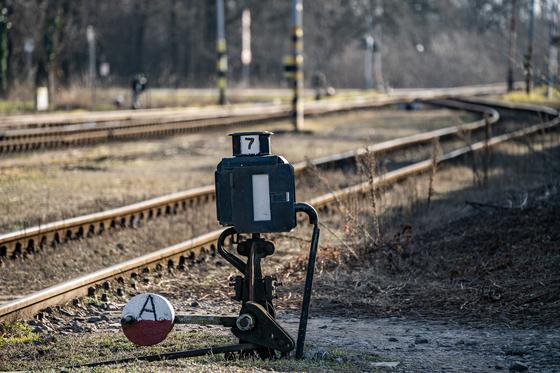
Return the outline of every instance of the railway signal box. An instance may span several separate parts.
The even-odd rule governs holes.
[[[283,157],[270,154],[270,132],[246,132],[232,134],[233,148],[233,157],[225,158],[220,162],[215,173],[216,201],[219,222],[228,227],[221,232],[216,243],[217,253],[242,274],[229,279],[230,285],[234,287],[235,295],[233,299],[242,302],[239,316],[175,315],[172,307],[166,299],[156,294],[143,294],[132,298],[123,311],[121,322],[125,336],[138,345],[150,345],[163,341],[175,323],[190,324],[213,324],[231,328],[231,332],[240,340],[238,344],[187,350],[143,357],[149,361],[218,353],[244,352],[245,356],[259,356],[263,358],[286,356],[295,348],[297,358],[303,358],[309,306],[320,230],[316,211],[309,203],[295,203],[295,191],[294,168]],[[297,342],[289,334],[276,320],[276,313],[273,303],[278,282],[271,276],[264,276],[261,261],[275,252],[274,243],[262,237],[260,233],[284,232],[292,230],[296,225],[296,216],[298,212],[306,214],[313,228],[305,282]],[[237,250],[237,254],[229,250],[234,246]]]
[[[233,150],[233,157],[223,159],[219,164],[215,173],[216,201],[218,219],[221,225],[234,227],[238,233],[288,232],[296,226],[295,199],[295,187],[294,168],[283,157],[270,154],[270,140],[271,132],[244,132],[232,134]]]

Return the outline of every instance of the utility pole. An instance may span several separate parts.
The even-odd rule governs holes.
[[[517,35],[516,29],[517,9],[517,0],[511,0],[511,15],[509,29],[509,36],[508,59],[508,65],[507,80],[508,92],[514,91],[514,66],[516,57]]]
[[[303,34],[302,21],[303,5],[302,0],[292,0],[291,3],[292,18],[291,16],[292,48],[293,70],[292,88],[293,86],[292,113],[292,121],[295,131],[299,131],[303,128],[304,116],[303,93],[304,95],[303,68]]]
[[[251,14],[249,9],[244,9],[242,13],[242,50],[241,55],[242,69],[242,87],[248,87],[250,83],[250,65],[252,60],[251,43]]]
[[[89,66],[89,81],[88,81],[90,88],[91,92],[92,108],[95,104],[95,90],[96,68],[96,59],[95,36],[95,32],[93,26],[89,25],[86,30],[86,35],[88,44]]]
[[[526,93],[529,94],[531,93],[533,81],[533,70],[532,63],[533,51],[534,29],[535,7],[535,0],[530,0],[529,18],[528,35],[528,48],[524,63],[525,67],[525,73]]]
[[[216,44],[217,54],[217,80],[219,92],[219,99],[218,103],[224,106],[227,102],[226,90],[227,86],[227,71],[228,69],[227,62],[225,28],[224,0],[216,0],[217,28],[217,40]]]
[[[548,67],[547,88],[546,95],[549,99],[552,95],[552,89],[556,83],[557,78],[558,64],[558,45],[560,40],[558,32],[558,2],[555,0],[550,1],[549,18],[549,50]]]

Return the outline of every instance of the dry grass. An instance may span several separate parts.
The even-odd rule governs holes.
[[[553,171],[560,163],[560,139],[557,133],[535,136],[527,141],[502,145],[492,151],[492,162],[489,166],[487,183],[483,185],[473,181],[469,167],[462,164],[442,167],[431,181],[430,174],[399,184],[381,194],[379,210],[384,239],[380,245],[365,244],[346,233],[346,209],[361,217],[362,229],[373,230],[375,225],[371,205],[359,198],[345,200],[345,210],[337,210],[342,214],[322,220],[338,237],[325,237],[322,243],[316,294],[321,312],[341,314],[368,314],[378,316],[409,314],[438,317],[486,318],[516,323],[553,323],[558,310],[558,273],[556,267],[560,261],[557,242],[560,177],[560,173]],[[346,241],[358,258],[347,254],[344,246],[335,243],[339,240]],[[424,196],[430,196],[430,189],[434,196],[429,210],[424,207]],[[479,202],[470,205],[465,202]]]
[[[532,90],[531,94],[527,95],[524,90],[516,91],[507,94],[501,97],[503,100],[513,102],[527,103],[544,105],[553,106],[557,107],[560,106],[560,91],[554,88],[551,91],[551,96],[548,98],[546,94],[547,90],[546,86],[538,86]]]

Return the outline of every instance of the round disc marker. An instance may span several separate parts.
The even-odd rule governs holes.
[[[124,308],[121,317],[121,326],[126,337],[132,342],[138,345],[149,346],[159,343],[164,340],[172,329],[175,315],[174,310],[170,302],[165,298],[157,294],[149,293],[137,295],[131,298]]]

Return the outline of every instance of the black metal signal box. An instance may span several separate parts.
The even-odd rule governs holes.
[[[233,157],[223,159],[218,165],[215,175],[216,201],[218,220],[223,226],[233,226],[238,233],[288,232],[296,227],[295,196],[295,185],[294,168],[283,157],[270,154],[270,138],[271,132],[245,132],[232,134],[233,148]]]

